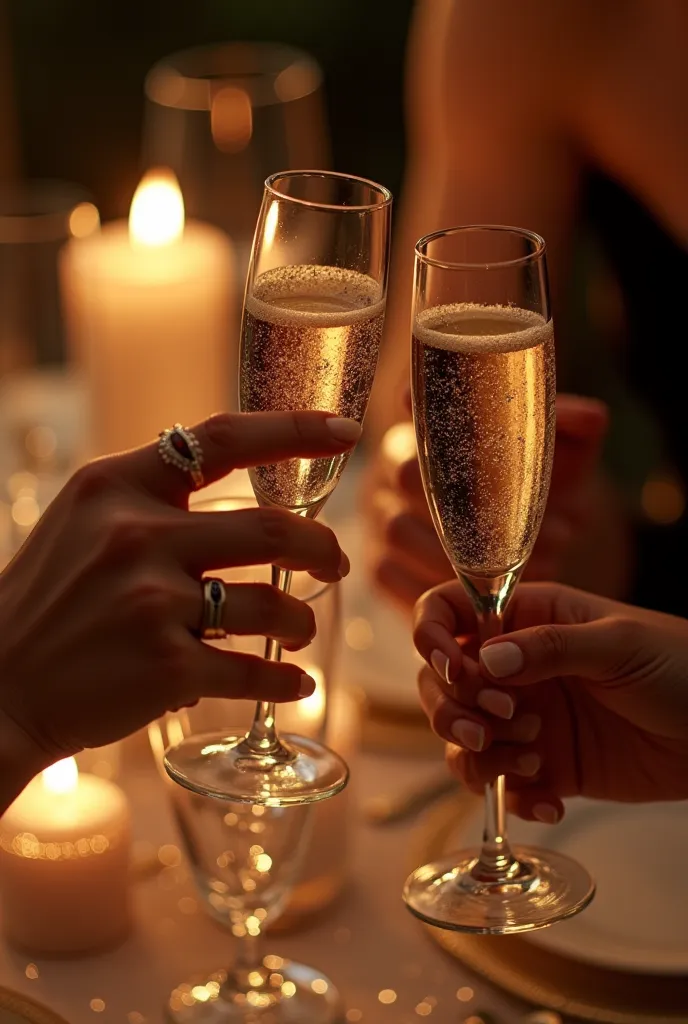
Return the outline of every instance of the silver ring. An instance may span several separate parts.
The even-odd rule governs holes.
[[[172,427],[162,431],[159,436],[158,450],[163,462],[173,465],[190,475],[195,489],[199,489],[206,485],[201,467],[203,460],[203,452],[194,432],[178,423]]]
[[[223,616],[226,599],[226,589],[222,580],[214,577],[209,577],[202,580],[203,594],[203,609],[200,633],[201,638],[205,640],[220,640],[226,638],[227,633],[223,626]]]

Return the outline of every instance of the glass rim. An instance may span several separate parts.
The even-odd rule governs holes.
[[[280,200],[287,201],[316,210],[333,211],[340,213],[357,213],[378,211],[386,208],[394,201],[391,191],[378,183],[363,177],[340,172],[312,169],[304,170],[290,170],[273,173],[265,180],[264,189]],[[298,177],[318,177],[328,179],[344,180],[366,186],[383,198],[380,202],[348,206],[319,202],[288,195],[276,188],[274,183],[280,179]]]
[[[428,265],[447,270],[484,270],[501,269],[526,265],[542,258],[546,252],[546,244],[544,238],[535,232],[528,229],[513,226],[489,224],[461,225],[435,231],[422,236],[415,244],[415,253],[416,259]],[[513,259],[475,262],[441,260],[430,256],[422,249],[437,239],[462,233],[479,232],[477,231],[510,233],[529,240],[535,244],[532,252]]]
[[[322,87],[323,75],[321,67],[313,57],[298,47],[287,44],[255,41],[229,41],[197,45],[174,51],[157,60],[149,69],[144,80],[144,94],[149,101],[165,108],[188,111],[211,111],[215,91],[231,83],[248,83],[251,78],[262,78],[273,85],[274,95],[269,98],[250,95],[252,106],[274,106],[305,98],[315,93]],[[266,60],[272,56],[275,64],[260,71],[247,70],[244,64],[240,69],[223,71],[212,77],[201,71],[190,70],[189,65],[195,62],[227,56],[245,56],[250,55]],[[283,77],[279,88],[274,88],[286,71],[291,76],[286,81]],[[294,79],[293,70],[303,73],[300,80]]]

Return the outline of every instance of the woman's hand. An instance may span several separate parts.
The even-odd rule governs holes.
[[[426,594],[416,607],[415,643],[428,664],[419,675],[421,702],[436,732],[447,741],[450,768],[476,793],[499,773],[507,776],[509,808],[523,818],[554,822],[563,816],[562,797],[577,795],[631,802],[688,798],[688,621],[640,609],[555,584],[522,584],[516,590],[507,616],[508,635],[488,641],[478,653],[475,617],[461,584],[452,581]]]
[[[365,504],[371,531],[373,573],[380,586],[404,607],[411,608],[424,591],[454,575],[434,528],[423,489],[411,422],[394,426],[384,438],[365,482]],[[557,423],[554,465],[547,508],[536,545],[528,564],[526,579],[554,579],[559,574],[572,542],[585,530],[594,511],[591,491],[607,421],[606,407],[596,401],[571,395],[559,395],[557,399]]]
[[[315,683],[295,665],[273,663],[245,654],[217,650],[199,641],[197,634],[202,614],[201,576],[212,569],[266,563],[309,572],[321,581],[338,581],[350,568],[331,529],[278,508],[197,514],[188,512],[189,476],[160,460],[155,444],[141,449],[93,462],[77,472],[52,504],[0,579],[0,767],[17,775],[19,788],[37,771],[61,757],[123,737],[171,709],[192,703],[204,696],[287,702],[311,693]],[[351,448],[360,429],[355,422],[307,412],[215,416],[194,429],[204,455],[204,472],[208,483],[237,468],[295,457],[333,456]],[[269,635],[295,651],[309,644],[315,629],[311,608],[267,585],[228,584],[223,627],[230,633]]]

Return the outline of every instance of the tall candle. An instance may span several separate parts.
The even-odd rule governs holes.
[[[70,341],[76,362],[83,370],[91,395],[93,454],[104,454],[144,443],[175,422],[191,425],[227,407],[230,390],[230,325],[234,264],[230,240],[218,229],[197,221],[185,221],[183,199],[175,178],[170,172],[154,171],[144,177],[132,201],[129,222],[118,221],[85,238],[73,238],[61,254],[61,277]]]
[[[0,900],[2,927],[9,941],[36,954],[78,954],[107,947],[126,937],[129,926],[128,877],[129,872],[130,820],[126,797],[116,785],[95,775],[79,774],[74,758],[53,765],[30,783],[0,820]]]

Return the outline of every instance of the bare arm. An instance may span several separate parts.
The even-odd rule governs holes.
[[[565,89],[565,76],[557,71],[557,55],[542,37],[549,25],[542,23],[540,0],[513,5],[509,0],[419,0],[410,35],[407,74],[408,161],[394,256],[384,349],[369,421],[374,441],[380,438],[386,427],[402,417],[401,382],[407,380],[414,243],[422,234],[460,223],[501,223],[532,228],[547,238],[555,302],[559,304],[566,274],[572,222],[575,212],[579,166],[562,120],[563,105],[556,93]],[[529,18],[538,28],[533,34],[529,27]]]

